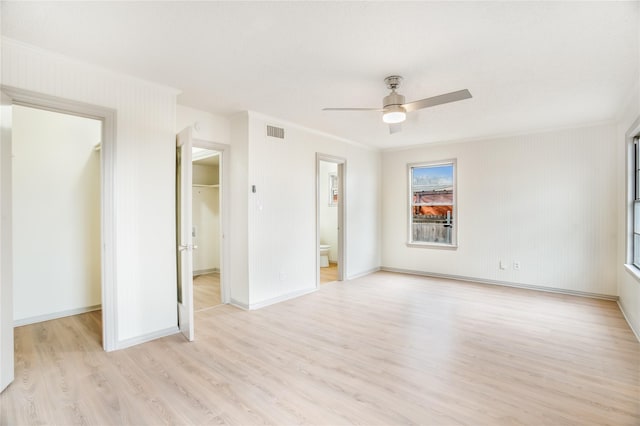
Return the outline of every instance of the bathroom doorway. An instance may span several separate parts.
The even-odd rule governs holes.
[[[220,200],[220,152],[195,146],[192,149],[192,237],[194,248],[192,260],[193,264],[193,286],[194,312],[205,310],[222,304],[222,296],[220,275],[221,271],[220,254],[221,243]]]
[[[331,282],[342,281],[344,272],[344,192],[345,160],[341,158],[321,154],[317,154],[317,161],[316,168],[317,172],[316,185],[317,189],[316,212],[317,221],[316,225],[317,231],[316,247],[317,257],[317,287]]]

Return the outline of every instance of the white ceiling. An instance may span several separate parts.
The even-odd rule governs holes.
[[[528,132],[581,125],[613,119],[638,83],[640,2],[258,2],[2,2],[2,35],[108,68],[182,90],[178,103],[226,116],[242,110],[252,110],[372,146],[386,148],[416,144]],[[378,107],[387,92],[382,78],[395,73],[406,77],[400,91],[410,101],[468,87],[474,98],[411,113],[400,134],[390,135],[377,112],[322,112],[323,107]]]

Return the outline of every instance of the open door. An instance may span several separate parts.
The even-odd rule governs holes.
[[[177,258],[178,286],[178,315],[179,329],[189,341],[194,340],[193,277],[193,265],[192,260],[193,256],[192,223],[192,141],[191,128],[186,128],[177,135],[177,153],[176,176]]]
[[[12,99],[2,91],[0,105],[0,209],[1,213],[0,226],[0,358],[0,391],[4,390],[14,379],[14,350],[13,317],[12,270],[12,237],[11,178],[12,174],[11,167],[11,157],[12,151],[11,138],[12,116]]]

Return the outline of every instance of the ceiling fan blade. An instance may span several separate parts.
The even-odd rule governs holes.
[[[465,90],[461,90],[424,99],[412,102],[402,105],[408,113],[409,112],[424,108],[431,107],[438,105],[462,100],[467,99],[473,97],[467,89],[463,89]]]
[[[396,123],[394,124],[389,124],[389,128],[390,134],[393,134],[398,133],[402,130],[402,126],[401,123]]]
[[[382,109],[378,108],[324,108],[321,110],[326,111],[382,111]]]

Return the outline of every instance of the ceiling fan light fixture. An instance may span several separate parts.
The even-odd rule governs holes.
[[[402,106],[398,105],[394,105],[386,108],[383,114],[383,122],[389,124],[393,124],[402,123],[406,118],[406,111]]]
[[[383,112],[382,118],[384,123],[389,124],[390,134],[399,132],[401,128],[400,124],[406,120],[406,113],[421,109],[449,103],[471,98],[472,96],[468,89],[465,89],[439,95],[407,103],[404,96],[400,94],[396,91],[399,87],[402,81],[402,77],[397,75],[393,75],[385,78],[385,83],[387,87],[392,92],[383,98],[382,109],[374,108],[323,108],[324,111],[374,111]]]

